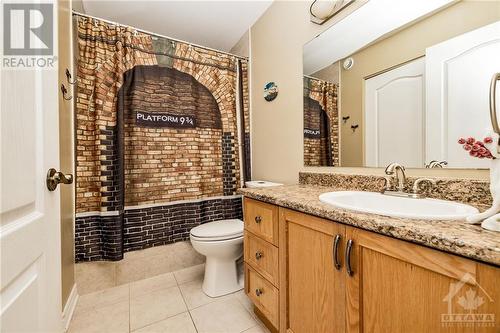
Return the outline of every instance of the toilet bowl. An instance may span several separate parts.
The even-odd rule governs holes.
[[[242,285],[238,281],[237,260],[243,256],[243,221],[236,219],[229,220],[223,220],[205,223],[190,230],[190,236],[191,243],[194,249],[199,253],[206,256],[205,273],[202,288],[205,294],[211,297],[216,297],[235,292],[242,289]]]

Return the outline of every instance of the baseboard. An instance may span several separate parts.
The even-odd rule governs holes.
[[[78,294],[76,284],[74,284],[63,311],[62,316],[62,322],[64,333],[68,330],[73,314],[77,304],[78,298]]]

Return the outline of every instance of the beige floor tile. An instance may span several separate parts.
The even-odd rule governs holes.
[[[177,286],[177,284],[173,272],[164,274],[130,283],[130,297],[133,298],[137,296],[153,292],[159,290]]]
[[[234,297],[244,306],[244,308],[252,314],[253,314],[253,304],[251,300],[249,299],[244,290],[237,291],[239,292],[234,293]]]
[[[232,294],[214,298],[207,296],[202,290],[202,280],[196,280],[179,285],[179,287],[183,296],[187,306],[190,310],[206,304],[208,304],[216,301],[233,297]]]
[[[105,289],[110,288],[115,286],[115,263],[103,261],[101,262],[97,262],[79,263],[75,265],[75,277],[79,295],[82,295]]]
[[[75,313],[70,325],[68,332],[71,333],[101,333],[105,332],[122,333],[129,333],[129,303],[127,300],[122,302],[113,304],[94,309],[81,313]]]
[[[205,265],[203,264],[199,264],[201,265],[197,265],[179,270],[174,272],[174,275],[176,280],[179,285],[185,283],[197,280],[203,280],[204,274]]]
[[[261,325],[258,325],[244,331],[243,333],[270,333],[270,332],[266,327]]]
[[[86,311],[90,309],[95,309],[106,306],[126,301],[127,303],[129,300],[129,284],[111,288],[80,296],[78,299],[76,311],[81,312]]]
[[[203,333],[227,332],[234,333],[241,332],[257,325],[257,323],[243,306],[238,301],[235,297],[230,297],[230,298],[219,300],[197,308],[191,311],[190,312],[198,332]]]
[[[195,327],[188,312],[183,313],[158,322],[135,331],[132,333],[196,333]]]
[[[132,297],[130,301],[130,326],[132,330],[138,329],[156,322],[181,313],[187,311],[187,309],[179,289],[176,285],[175,287],[155,291],[150,293]]]

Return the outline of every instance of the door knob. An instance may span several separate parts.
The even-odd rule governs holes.
[[[47,173],[46,182],[47,187],[49,191],[54,191],[57,187],[59,183],[68,184],[72,184],[73,182],[73,175],[69,174],[65,175],[61,172],[56,171],[54,168],[50,168]]]

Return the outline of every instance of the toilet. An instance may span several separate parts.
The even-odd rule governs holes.
[[[243,254],[243,232],[244,228],[243,221],[236,219],[230,219],[204,223],[190,230],[190,240],[193,247],[200,254],[206,256],[205,273],[202,288],[205,294],[211,297],[216,297],[221,296],[241,290],[243,286],[239,282],[238,277],[237,260],[241,258]]]

